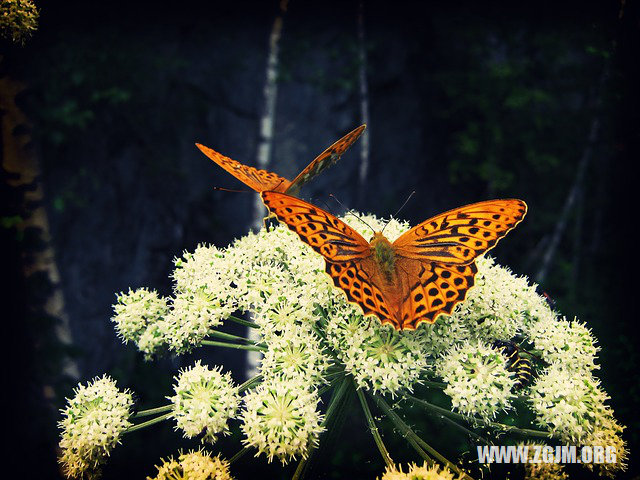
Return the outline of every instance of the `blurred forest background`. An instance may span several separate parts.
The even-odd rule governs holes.
[[[399,215],[414,224],[449,208],[496,197],[520,197],[530,205],[526,220],[493,253],[499,262],[539,283],[562,314],[585,321],[599,340],[602,384],[625,431],[632,459],[640,446],[637,322],[636,289],[636,176],[630,168],[638,152],[638,9],[634,2],[612,1],[553,4],[511,2],[499,4],[364,1],[290,2],[285,12],[276,0],[259,2],[85,2],[41,1],[38,30],[23,43],[2,39],[0,69],[2,104],[2,194],[3,276],[9,279],[3,316],[9,353],[4,356],[5,388],[16,459],[29,459],[27,478],[56,478],[57,412],[75,384],[106,372],[137,393],[143,408],[165,404],[175,372],[201,357],[232,370],[237,383],[245,379],[245,357],[235,352],[201,349],[188,358],[163,358],[151,363],[116,337],[110,319],[116,292],[144,286],[170,294],[172,259],[204,242],[223,247],[249,230],[255,216],[253,194],[216,191],[212,187],[245,188],[196,149],[197,141],[246,164],[256,165],[260,145],[270,146],[269,169],[291,179],[326,146],[366,120],[367,131],[338,164],[305,186],[300,196],[339,213],[341,208],[328,198],[333,193],[347,206],[388,218],[401,206],[411,191],[416,192]],[[198,443],[182,441],[169,423],[127,436],[105,468],[105,478],[143,478],[154,473],[159,458]],[[333,450],[320,478],[339,478],[359,471],[374,479],[384,469],[358,410],[353,411],[354,441]],[[262,457],[234,470],[239,479],[265,463]],[[464,450],[457,436],[441,431],[440,443]],[[227,456],[236,452],[240,439],[232,438],[219,446]],[[277,74],[271,84],[267,78],[267,61],[271,54]],[[281,467],[263,469],[268,478],[280,478]],[[262,129],[265,119],[273,123],[273,136]],[[632,461],[629,477],[639,474]]]

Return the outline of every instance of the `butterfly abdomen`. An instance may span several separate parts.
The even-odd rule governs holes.
[[[386,237],[379,232],[376,232],[370,243],[372,252],[376,263],[380,268],[386,280],[390,283],[394,281],[396,261],[396,255],[393,247]]]

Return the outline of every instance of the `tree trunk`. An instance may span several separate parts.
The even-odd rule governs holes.
[[[360,0],[358,14],[358,45],[359,67],[359,91],[361,124],[365,124],[369,127],[369,105],[368,88],[366,72],[366,50],[364,26],[364,11],[363,0]],[[358,181],[358,195],[357,204],[358,208],[362,209],[365,196],[365,186],[367,182],[369,167],[369,155],[370,151],[369,142],[369,133],[370,127],[363,132],[361,141],[359,174]]]
[[[287,8],[288,0],[280,0],[279,12],[274,21],[269,40],[269,47],[264,89],[264,104],[263,111],[260,121],[260,133],[257,151],[257,169],[268,169],[271,162],[271,156],[273,145],[273,134],[275,122],[277,93],[277,76],[279,61],[279,48],[284,16]],[[252,230],[259,230],[262,226],[266,211],[260,196],[255,195],[254,212],[251,226]],[[259,364],[261,356],[260,352],[248,351],[247,356],[247,377],[250,378],[257,374]],[[260,335],[257,329],[248,328],[248,338],[255,341],[260,341]]]
[[[598,112],[592,121],[590,131],[587,142],[578,166],[575,179],[572,187],[566,199],[547,249],[543,256],[541,265],[534,278],[536,282],[540,284],[544,281],[553,261],[560,241],[567,225],[569,215],[576,201],[578,192],[581,187],[587,166],[593,154],[594,147],[600,128],[600,122],[599,113]]]
[[[260,123],[259,140],[257,150],[256,166],[260,169],[268,169],[271,162],[271,157],[273,146],[273,136],[276,112],[277,88],[277,75],[279,63],[279,47],[283,23],[283,18],[287,8],[288,0],[281,0],[279,12],[274,21],[269,40],[269,47],[264,89],[264,105]],[[251,226],[254,230],[258,230],[262,227],[262,223],[266,210],[259,196],[255,196],[254,213]]]
[[[48,216],[43,204],[44,194],[40,163],[31,148],[30,126],[27,117],[15,103],[16,96],[25,89],[24,85],[4,75],[0,80],[0,99],[2,150],[2,167],[9,175],[8,186],[19,191],[22,197],[21,201],[22,217],[17,225],[18,232],[37,231],[39,247],[22,252],[22,271],[25,279],[38,275],[42,275],[49,280],[52,287],[42,306],[44,314],[58,320],[54,333],[57,340],[62,346],[71,346],[72,338],[68,315],[66,314],[64,298],[51,237]],[[80,378],[77,363],[67,357],[63,359],[62,373],[75,382]],[[45,385],[45,396],[50,398],[53,394],[53,388]]]

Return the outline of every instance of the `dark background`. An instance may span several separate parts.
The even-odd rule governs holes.
[[[173,258],[203,242],[224,246],[248,230],[254,194],[214,191],[213,186],[243,187],[193,146],[198,141],[242,162],[255,165],[270,30],[278,10],[277,2],[200,2],[187,0],[169,5],[146,2],[125,3],[43,2],[39,30],[23,48],[3,42],[1,72],[28,87],[16,100],[29,119],[30,147],[39,160],[52,241],[42,246],[37,232],[24,232],[10,222],[3,222],[3,269],[8,279],[5,323],[10,325],[5,369],[18,458],[30,458],[28,478],[55,478],[58,411],[78,380],[60,374],[65,357],[77,364],[82,382],[106,372],[137,393],[142,409],[164,404],[175,371],[201,357],[231,369],[237,382],[243,382],[243,357],[234,352],[198,350],[191,356],[145,362],[133,346],[124,346],[115,336],[110,319],[116,292],[146,286],[169,296]],[[348,206],[387,217],[399,208],[412,190],[417,191],[399,215],[414,224],[446,209],[495,197],[522,197],[530,206],[526,220],[492,254],[515,272],[535,278],[585,153],[589,159],[557,251],[541,289],[553,297],[562,314],[585,321],[599,340],[602,384],[621,423],[632,454],[639,447],[636,318],[637,263],[635,195],[638,128],[637,100],[638,18],[635,2],[564,3],[562,7],[532,2],[476,6],[473,2],[427,5],[417,2],[364,2],[371,170],[364,186],[357,182],[361,139],[338,164],[305,186],[301,196],[323,205],[332,193]],[[358,72],[357,2],[307,2],[291,0],[282,31],[272,170],[291,179],[325,147],[361,123]],[[155,473],[153,462],[195,442],[182,442],[168,423],[126,437],[105,468],[105,478],[142,478]],[[356,408],[351,413],[355,442],[337,443],[316,475],[331,479],[361,471],[364,479],[382,474],[382,464]],[[58,320],[44,315],[43,305],[51,288],[46,279],[21,275],[25,251],[54,247],[74,345],[61,346],[53,331]],[[23,191],[3,183],[2,218],[27,217],[33,206],[21,202]],[[270,479],[291,476],[277,466],[264,469],[263,458],[233,465],[238,479],[259,468]],[[219,445],[226,457],[239,449],[239,437]],[[601,126],[595,142],[587,141],[594,120]],[[416,460],[405,450],[397,458]],[[629,479],[638,473],[632,462]]]

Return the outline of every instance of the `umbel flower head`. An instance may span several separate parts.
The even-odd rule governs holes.
[[[147,477],[147,480],[233,480],[229,470],[229,463],[218,456],[213,457],[203,450],[195,450],[184,454],[180,454],[177,460],[170,458],[157,467],[158,473],[154,478]]]
[[[175,260],[173,296],[167,300],[144,288],[118,296],[114,319],[121,338],[134,342],[148,356],[166,350],[182,354],[202,345],[209,335],[234,342],[233,347],[262,351],[259,377],[242,388],[244,407],[236,413],[239,394],[227,374],[199,363],[179,374],[171,415],[187,437],[202,435],[211,441],[228,431],[227,420],[238,416],[245,446],[283,463],[306,458],[320,440],[324,424],[319,392],[347,383],[377,400],[383,395],[401,405],[420,384],[440,390],[455,421],[463,417],[473,425],[496,425],[502,413],[528,407],[527,417],[535,416],[538,428],[561,441],[605,441],[620,446],[620,462],[607,466],[606,474],[623,469],[626,451],[606,395],[595,378],[597,346],[595,338],[582,323],[559,318],[528,280],[484,256],[476,259],[475,285],[449,316],[441,315],[434,324],[421,323],[418,329],[398,331],[389,325],[382,326],[376,317],[365,317],[359,307],[347,302],[344,292],[336,288],[325,272],[325,261],[286,227],[281,225],[245,235],[226,248],[203,245]],[[492,346],[498,341],[512,342],[533,366],[535,383],[519,383],[513,357]],[[343,220],[367,239],[385,223],[375,217],[346,215]],[[260,340],[254,342],[216,330],[227,321],[239,322],[259,332]],[[392,219],[384,229],[391,242],[410,227]],[[251,323],[236,317],[237,312],[250,313]],[[515,397],[529,401],[514,402]]]
[[[467,415],[475,415],[485,419],[492,419],[500,411],[510,407],[510,401],[514,396],[512,389],[514,382],[513,373],[507,370],[507,359],[496,350],[476,340],[471,342],[466,342],[457,346],[450,350],[437,361],[436,371],[448,385],[443,392],[450,396],[454,408]]]
[[[162,333],[158,327],[169,312],[167,299],[160,297],[155,291],[151,291],[145,288],[141,288],[134,291],[130,289],[127,293],[117,294],[117,302],[113,307],[115,314],[112,318],[117,333],[125,343],[132,342],[136,343],[141,351],[149,357],[163,348],[163,343],[161,339]]]
[[[569,480],[569,476],[564,469],[564,465],[560,463],[540,461],[540,458],[536,459],[536,447],[539,448],[545,447],[545,445],[537,442],[527,442],[522,445],[527,447],[527,461],[523,464],[525,480]]]
[[[78,478],[84,475],[89,476],[95,474],[110,452],[119,443],[121,434],[131,425],[129,420],[133,403],[132,394],[128,391],[120,391],[116,386],[116,382],[105,375],[90,382],[86,386],[80,385],[74,390],[75,396],[69,399],[66,408],[62,410],[63,419],[58,423],[62,431],[60,445],[62,453],[59,460],[66,476],[72,478]]]
[[[284,464],[297,457],[306,458],[310,447],[317,444],[319,434],[324,430],[321,424],[323,417],[317,410],[319,399],[316,391],[311,391],[303,384],[286,378],[274,379],[262,384],[244,397],[245,408],[242,413],[244,440],[245,445],[255,447],[258,453],[264,453],[270,462],[275,456]]]
[[[167,398],[172,402],[173,409],[171,415],[176,421],[176,428],[182,430],[186,438],[192,438],[204,432],[203,440],[214,443],[218,435],[228,433],[227,421],[234,416],[239,405],[240,400],[237,387],[233,386],[230,373],[222,374],[219,368],[210,368],[196,360],[195,365],[182,371],[176,378],[175,395]]]
[[[408,471],[404,473],[402,466],[396,465],[386,468],[385,472],[380,480],[461,480],[465,477],[461,474],[456,475],[447,468],[441,468],[436,465],[428,466],[426,462],[421,465],[417,465],[413,463],[408,466]]]

